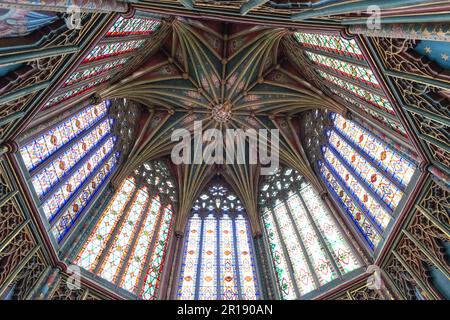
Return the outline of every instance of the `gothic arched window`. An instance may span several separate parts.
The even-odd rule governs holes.
[[[331,35],[299,32],[295,32],[294,37],[304,48],[303,52],[306,58],[314,63],[314,69],[319,76],[327,82],[327,90],[343,99],[349,107],[358,112],[362,111],[368,115],[368,117],[402,135],[406,137],[406,132],[397,117],[393,108],[365,57],[354,39],[346,39],[337,35]]]
[[[327,141],[322,147],[322,158],[318,162],[318,167],[321,175],[331,192],[336,198],[339,204],[352,220],[371,248],[375,249],[384,237],[390,224],[395,218],[399,208],[416,169],[415,165],[406,157],[374,135],[359,125],[336,114],[330,114],[332,126],[323,130]]]
[[[57,240],[61,241],[72,227],[115,168],[119,160],[120,154],[117,150],[118,144],[118,137],[113,133],[114,119],[110,114],[110,101],[105,101],[100,104],[89,106],[25,140],[21,144],[20,153],[24,164],[29,174],[29,180],[38,199],[39,206],[42,210],[50,226],[50,230]]]
[[[212,185],[195,201],[186,230],[185,241],[177,298],[188,300],[196,299],[201,300],[212,300],[216,299],[229,300],[241,299],[246,300],[253,300],[261,298],[255,262],[253,245],[249,223],[244,209],[239,199],[224,186],[217,183]]]
[[[175,184],[165,163],[160,160],[146,163],[135,171],[133,175],[123,182],[112,198],[82,247],[75,260],[76,264],[117,286],[122,288],[143,299],[155,299],[157,295],[173,222],[173,202],[175,198]]]
[[[285,168],[264,180],[260,189],[259,198],[265,237],[267,241],[280,294],[282,299],[297,299],[311,294],[324,286],[344,277],[362,266],[336,222],[318,194],[308,182],[294,170]]]
[[[96,46],[89,52],[75,72],[68,77],[61,88],[57,92],[46,104],[46,107],[52,106],[82,94],[103,83],[109,80],[124,68],[125,64],[132,60],[134,52],[144,47],[150,35],[162,25],[160,21],[153,19],[133,17],[128,19],[119,17]],[[123,37],[129,35],[133,35],[133,40],[124,41]]]

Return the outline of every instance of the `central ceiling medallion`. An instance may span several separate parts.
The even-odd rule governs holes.
[[[224,123],[228,121],[231,117],[232,104],[228,101],[223,102],[225,103],[219,104],[214,106],[212,112],[213,117],[217,122]]]

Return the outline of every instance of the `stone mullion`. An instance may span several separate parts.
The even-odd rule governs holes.
[[[282,299],[282,296],[280,291],[280,287],[278,282],[278,278],[276,274],[276,269],[273,262],[273,257],[271,253],[270,246],[268,242],[267,237],[268,237],[266,228],[263,228],[263,231],[262,242],[259,246],[263,252],[265,256],[265,260],[267,263],[267,268],[270,269],[269,272],[269,279],[266,279],[266,281],[271,281],[274,291],[274,295],[272,296],[276,299]]]
[[[339,278],[342,278],[342,274],[334,258],[334,257],[324,239],[313,218],[309,209],[306,204],[306,203],[300,193],[296,189],[296,193],[300,199],[304,208],[308,218],[317,236],[318,237],[321,244],[325,250],[332,264],[339,276]]]
[[[184,235],[173,231],[173,235],[175,239],[175,243],[172,248],[172,264],[165,267],[167,273],[170,269],[169,279],[167,288],[165,298],[170,300],[173,299],[173,300],[177,299],[177,288],[179,279],[179,275],[181,271],[181,260],[183,255],[183,251]]]
[[[360,203],[360,200],[351,192],[346,184],[342,182],[340,177],[334,172],[334,168],[332,168],[328,161],[324,160],[324,164],[328,169],[342,189],[345,191],[347,196],[351,198],[354,204],[365,217],[368,221],[369,220],[372,225],[381,237],[383,239],[385,238],[383,237],[384,231],[380,229],[380,227],[376,221],[369,215],[365,209],[363,209]]]
[[[112,232],[108,240],[101,253],[97,263],[92,273],[98,274],[99,271],[107,256],[111,249],[112,244],[113,244],[118,233],[126,219],[129,215],[131,207],[136,200],[139,189],[136,185],[134,192],[133,193],[121,214],[120,220],[118,222],[116,226]]]
[[[144,226],[147,216],[150,214],[148,210],[150,209],[152,201],[152,199],[149,194],[149,196],[145,208],[141,213],[138,224],[138,226],[133,238],[129,244],[128,253],[127,251],[125,259],[121,262],[121,266],[119,267],[119,271],[116,282],[118,286],[119,285],[123,279],[122,279],[124,275],[126,267],[130,264],[128,262],[131,256],[132,252],[134,252],[136,243],[139,237],[141,230]]]
[[[278,222],[275,216],[273,208],[271,207],[270,209],[278,236],[281,243],[283,253],[286,260],[289,274],[292,280],[293,288],[296,294],[297,299],[301,297],[300,291],[299,291],[296,277],[294,276],[295,274],[293,270],[293,264],[286,248],[286,245],[282,236],[281,237],[282,232],[280,229]]]
[[[359,155],[372,165],[375,169],[385,177],[403,192],[405,193],[406,191],[407,186],[406,185],[404,186],[392,176],[392,174],[375,162],[371,157],[367,155],[365,151],[360,148],[360,146],[351,141],[346,137],[338,130],[334,128],[333,129],[335,133],[344,141],[355,149]]]
[[[371,93],[379,96],[385,99],[385,95],[382,89],[363,82],[363,80],[359,81],[350,76],[346,76],[340,73],[334,69],[330,67],[326,67],[320,64],[310,61],[315,64],[314,65],[314,69],[323,71],[331,75],[344,81],[352,84]],[[323,79],[329,82],[331,82],[325,79]]]
[[[292,215],[292,213],[285,199],[283,199],[283,203],[287,212],[292,226],[294,230],[297,237],[297,239],[301,247],[304,254],[304,257],[307,263],[317,288],[318,290],[321,286],[321,285],[314,268],[313,263],[312,263],[308,254],[309,251],[305,248],[304,241],[298,229],[297,229],[295,221]]]
[[[161,203],[159,211],[157,215],[157,220],[155,223],[151,241],[148,247],[149,248],[147,256],[140,273],[140,279],[138,279],[138,283],[136,291],[136,295],[140,296],[143,292],[144,287],[147,279],[147,275],[151,266],[149,265],[151,261],[150,260],[155,247],[155,243],[158,235],[159,230],[163,221],[162,221],[164,214],[165,207]]]

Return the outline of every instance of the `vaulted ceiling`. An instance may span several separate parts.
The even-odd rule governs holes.
[[[202,129],[266,129],[277,128],[281,129],[280,161],[296,169],[320,189],[319,184],[308,163],[298,137],[298,115],[304,111],[320,108],[342,113],[345,108],[306,81],[298,69],[286,58],[284,42],[291,35],[287,29],[220,22],[185,19],[173,19],[167,31],[167,37],[155,54],[149,56],[135,71],[99,93],[101,97],[130,99],[143,105],[148,111],[148,117],[143,118],[141,139],[115,180],[119,182],[145,161],[169,155],[175,143],[171,139],[172,130],[183,127],[193,132],[194,121],[202,121]],[[224,165],[221,169],[205,164],[180,166],[177,170],[180,192],[178,230],[182,231],[193,202],[202,188],[216,172],[221,172],[225,178],[236,190],[244,203],[253,223],[254,232],[259,232],[256,203],[259,169],[254,165]]]

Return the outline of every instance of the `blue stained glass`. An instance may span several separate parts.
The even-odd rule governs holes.
[[[20,148],[20,152],[23,160],[28,170],[32,170],[54,153],[80,134],[92,126],[102,118],[108,111],[109,102],[106,101],[96,105],[86,108],[53,127],[37,137],[30,142]]]
[[[119,154],[115,152],[97,172],[93,178],[87,183],[83,189],[66,210],[60,216],[52,228],[52,233],[58,241],[61,241],[76,221],[95,194],[100,188],[116,166]]]
[[[101,122],[90,132],[75,143],[70,146],[60,155],[44,167],[32,177],[32,182],[36,192],[40,196],[46,194],[48,190],[58,182],[85,156],[108,134],[110,133],[111,129],[112,119],[108,118]]]
[[[244,299],[253,300],[258,299],[260,295],[256,274],[253,249],[251,243],[250,229],[244,216],[243,207],[238,198],[224,187],[218,184],[212,186],[195,201],[192,211],[193,215],[189,218],[177,295],[177,299],[186,299],[213,300],[217,299],[228,300]]]
[[[45,214],[49,221],[52,221],[56,214],[65,204],[69,199],[96,169],[102,161],[104,159],[109,155],[113,148],[116,138],[111,136],[98,148],[96,152],[91,155],[64,183],[63,185],[59,186],[55,192],[43,204],[43,209]]]

